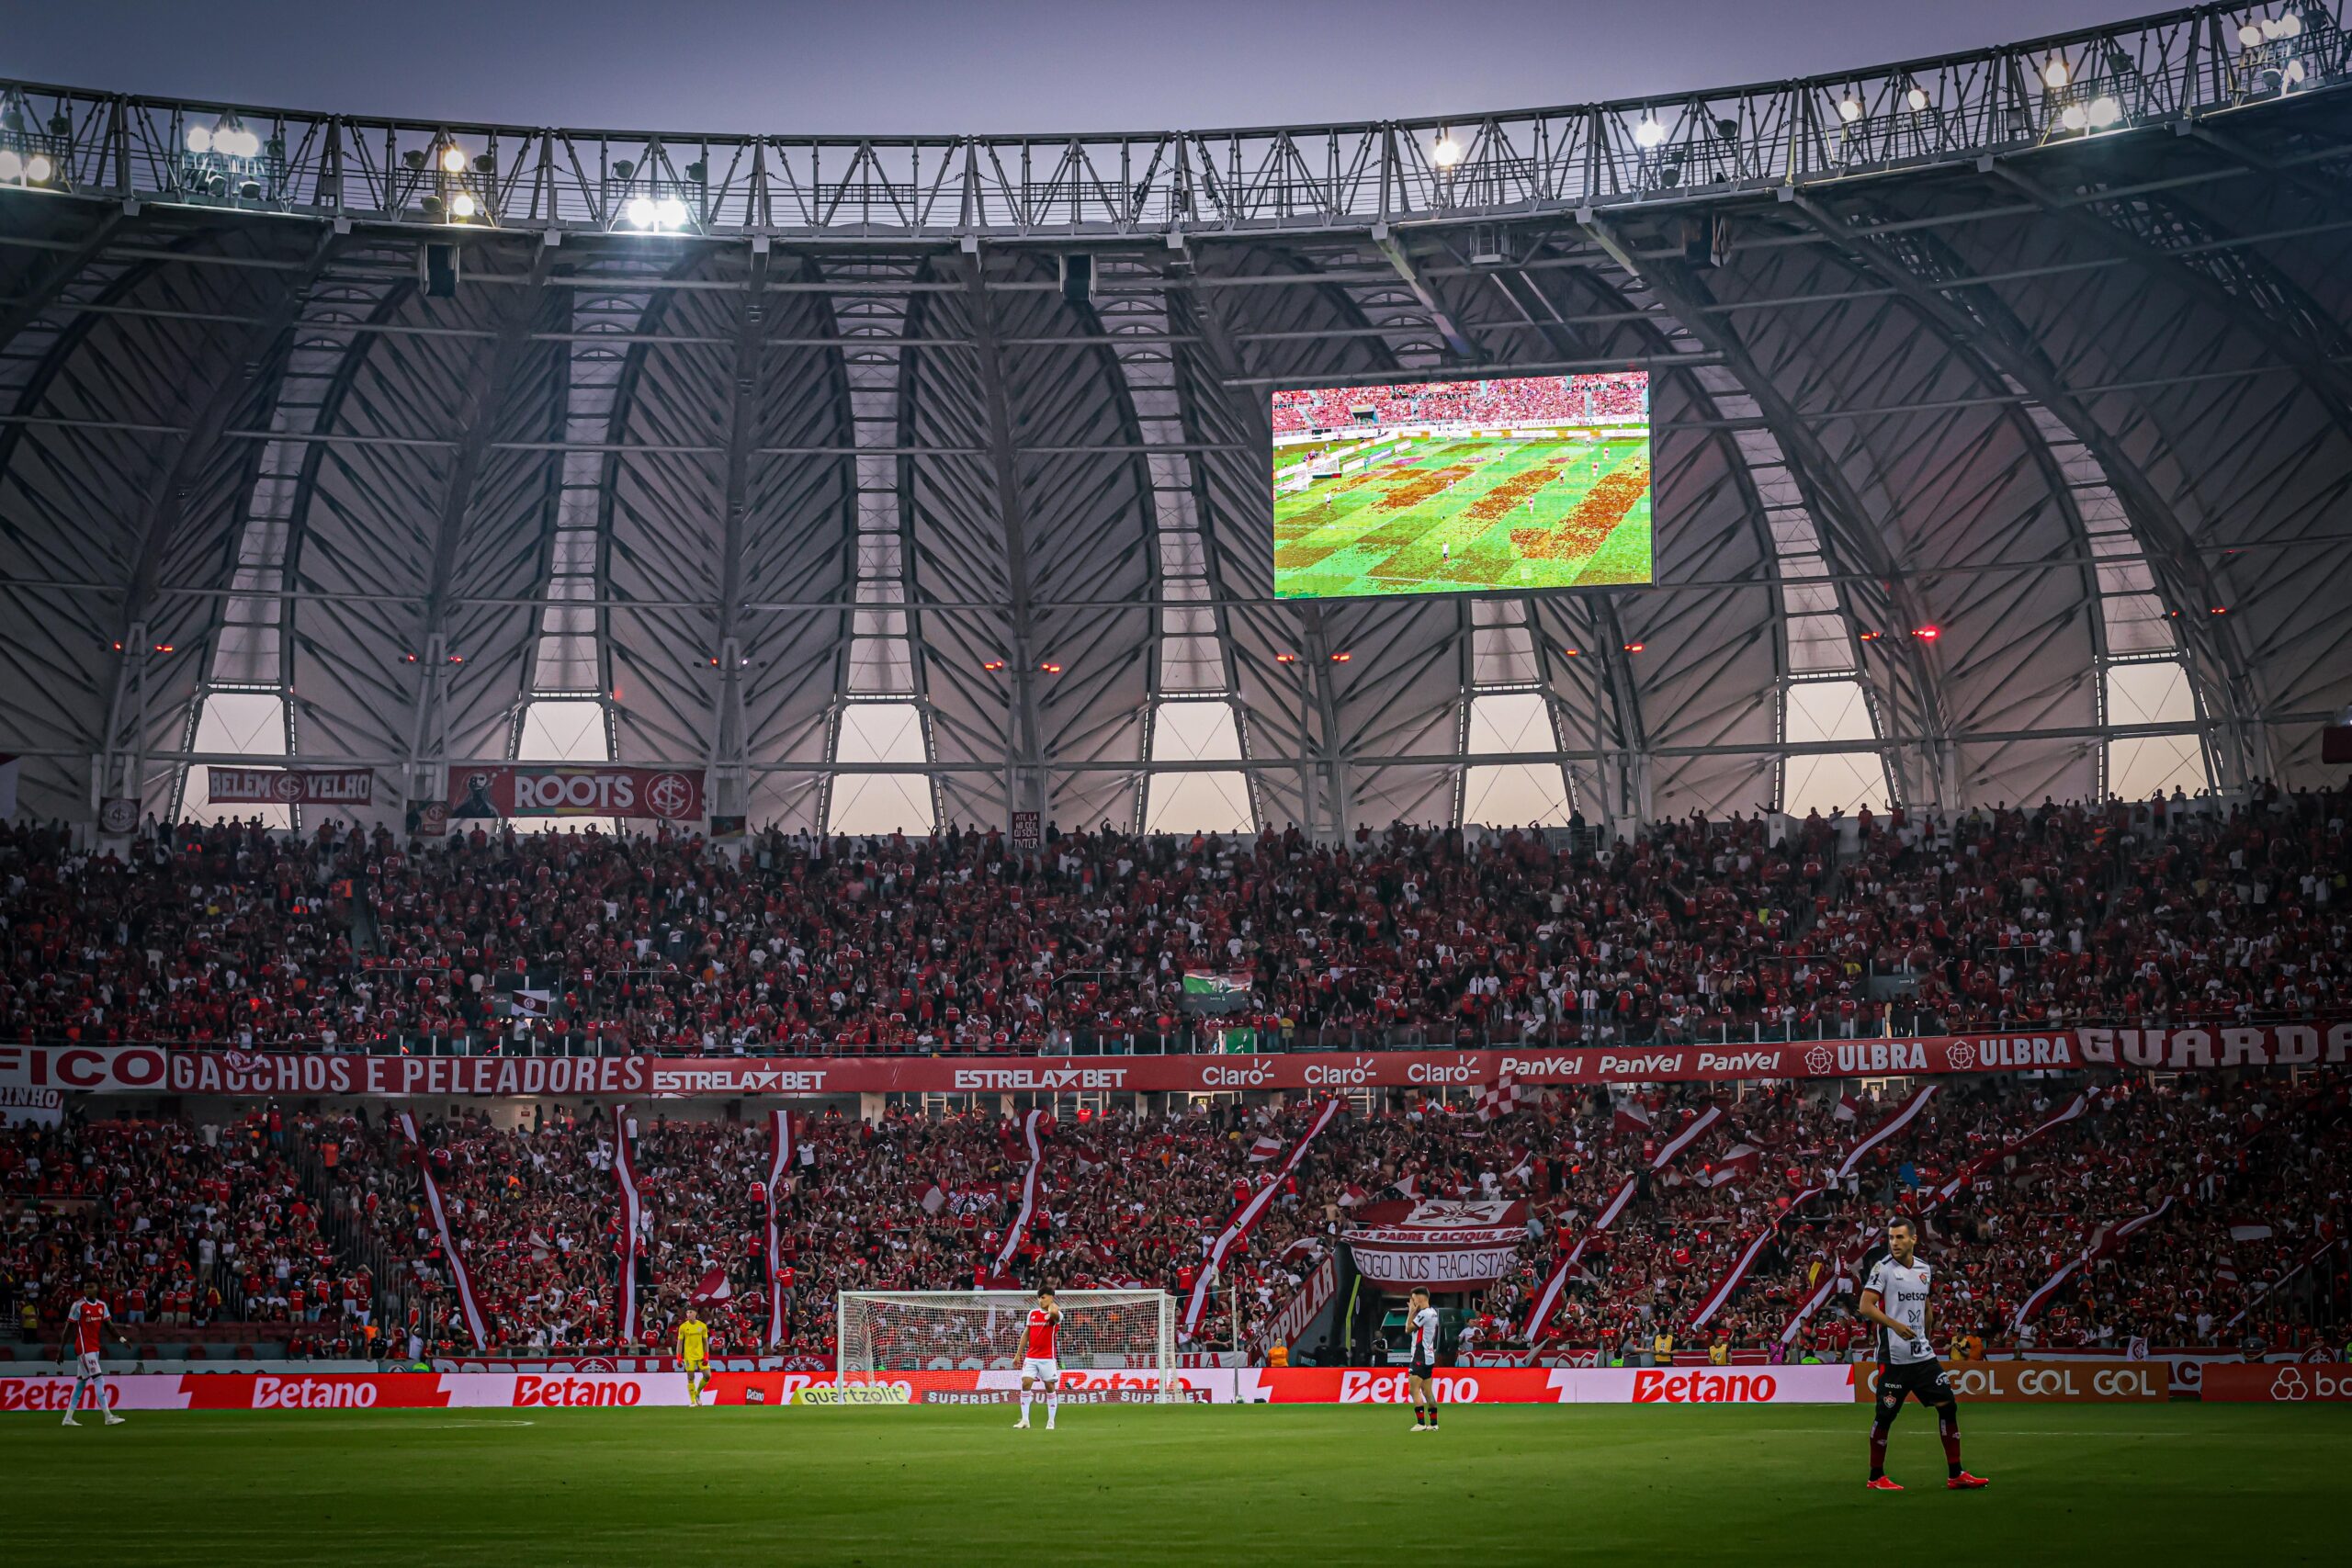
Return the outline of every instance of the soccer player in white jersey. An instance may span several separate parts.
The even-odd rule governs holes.
[[[1015,1429],[1029,1428],[1033,1398],[1032,1382],[1044,1392],[1046,1409],[1046,1429],[1054,1430],[1058,1403],[1058,1371],[1057,1338],[1061,1315],[1052,1286],[1040,1287],[1035,1305],[1028,1314],[1023,1329],[1023,1357],[1021,1366],[1021,1416]]]
[[[94,1280],[85,1281],[82,1299],[73,1303],[68,1312],[69,1331],[66,1343],[60,1346],[60,1359],[64,1359],[68,1343],[78,1352],[74,1395],[62,1425],[76,1427],[75,1411],[80,1407],[85,1388],[94,1386],[95,1407],[103,1414],[106,1425],[121,1424],[122,1418],[107,1407],[107,1388],[101,1358],[102,1334],[112,1332],[118,1342],[127,1346],[130,1341],[112,1326],[111,1312],[100,1295],[97,1282]]]
[[[1410,1337],[1408,1386],[1417,1418],[1412,1432],[1438,1431],[1439,1413],[1433,1382],[1440,1337],[1440,1316],[1426,1288],[1415,1287],[1408,1296]]]
[[[1910,1395],[1937,1410],[1939,1432],[1948,1461],[1948,1489],[1978,1490],[1990,1483],[1967,1472],[1962,1464],[1955,1395],[1931,1346],[1933,1268],[1916,1255],[1917,1230],[1908,1216],[1896,1216],[1887,1224],[1887,1252],[1870,1268],[1860,1300],[1859,1316],[1876,1326],[1878,1393],[1871,1438],[1870,1489],[1886,1491],[1904,1489],[1884,1473],[1884,1457],[1891,1427]]]

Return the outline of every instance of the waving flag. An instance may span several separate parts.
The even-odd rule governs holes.
[[[1029,1157],[1022,1186],[1022,1195],[1018,1213],[1008,1232],[996,1261],[996,1269],[1001,1274],[1008,1269],[1023,1239],[1034,1211],[1042,1166],[1042,1129],[1049,1121],[1047,1112],[1041,1109],[1030,1111],[1024,1120],[1023,1135]]]
[[[1237,1210],[1216,1239],[1197,1280],[1185,1311],[1183,1327],[1187,1336],[1194,1333],[1204,1310],[1211,1281],[1218,1274],[1230,1248],[1254,1229],[1272,1198],[1315,1141],[1337,1115],[1341,1102],[1336,1099],[1326,1100],[1279,1168]]]
[[[637,1246],[642,1220],[642,1207],[634,1170],[626,1105],[615,1106],[615,1147],[614,1164],[620,1205],[620,1234],[618,1237],[621,1336],[624,1345],[634,1345],[639,1331],[637,1281]]]
[[[466,1262],[451,1238],[443,1201],[424,1147],[414,1114],[402,1110],[398,1116],[399,1126],[416,1156],[426,1207],[432,1218],[444,1256],[447,1260],[467,1328],[478,1351],[487,1347],[489,1336],[477,1303]]]
[[[691,1300],[696,1306],[707,1306],[725,1303],[732,1299],[733,1292],[731,1282],[722,1268],[714,1266],[707,1269],[691,1295]]]
[[[1519,1090],[1514,1073],[1506,1068],[1495,1082],[1481,1093],[1476,1108],[1477,1118],[1483,1122],[1490,1122],[1515,1111],[1519,1100]]]
[[[1661,1147],[1652,1162],[1650,1168],[1654,1171],[1662,1169],[1687,1149],[1702,1134],[1722,1119],[1723,1113],[1720,1107],[1711,1105],[1697,1116],[1679,1134]]]
[[[1260,1163],[1278,1157],[1282,1153],[1283,1146],[1281,1141],[1269,1134],[1261,1134],[1252,1144],[1248,1158],[1250,1163]]]
[[[2174,1195],[2167,1194],[2155,1209],[2120,1224],[2101,1225],[2079,1256],[2068,1261],[2030,1295],[2016,1314],[2013,1328],[2022,1328],[2047,1303],[2067,1279],[2116,1249],[2133,1234],[2161,1218],[2174,1203]]]
[[[1548,1321],[1564,1288],[1593,1237],[1609,1229],[1631,1199],[1638,1183],[1638,1178],[1629,1178],[1609,1201],[1596,1219],[1585,1228],[1570,1249],[1564,1254],[1543,1287],[1527,1319],[1524,1335],[1529,1343],[1531,1360],[1543,1325]]]
[[[1629,1099],[1614,1103],[1612,1117],[1612,1131],[1647,1132],[1652,1126],[1651,1112],[1637,1100]]]
[[[793,1159],[793,1143],[789,1110],[775,1109],[771,1111],[772,1149],[766,1185],[765,1259],[768,1281],[768,1321],[766,1344],[772,1348],[786,1341],[787,1327],[783,1289],[780,1280],[783,1265],[777,1212],[780,1190]]]

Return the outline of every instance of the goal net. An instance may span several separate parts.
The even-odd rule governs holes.
[[[1021,1362],[1027,1314],[1035,1301],[1031,1293],[1012,1291],[841,1292],[837,1298],[838,1376],[845,1383],[913,1372],[1017,1370]],[[1170,1401],[1185,1397],[1174,1368],[1175,1300],[1163,1291],[1072,1290],[1056,1293],[1062,1314],[1057,1342],[1057,1360],[1064,1372],[1116,1374],[1116,1384]]]

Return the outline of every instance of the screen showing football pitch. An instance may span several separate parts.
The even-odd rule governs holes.
[[[1653,581],[1648,378],[1645,371],[1274,390],[1272,394],[1274,584],[1278,597],[1313,599],[1639,585]]]

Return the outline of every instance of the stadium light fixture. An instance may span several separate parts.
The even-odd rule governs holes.
[[[2123,112],[2120,101],[2111,96],[2102,95],[2092,101],[2087,110],[2089,123],[2096,128],[2110,127],[2121,121]]]
[[[1295,664],[1298,660],[1298,655],[1294,652],[1283,651],[1275,653],[1274,657],[1277,663],[1286,665]]]
[[[986,672],[1000,672],[1005,668],[1005,660],[999,659],[985,660],[981,667]]]
[[[634,226],[642,229],[650,229],[656,226],[658,220],[658,209],[650,197],[639,196],[630,198],[626,207],[625,211],[628,221]]]
[[[1931,624],[1916,628],[1913,635],[1920,640],[1931,642],[1937,640],[1940,635],[1939,627]]]
[[[1632,134],[1636,146],[1645,150],[1657,148],[1667,140],[1668,133],[1666,128],[1653,116],[1643,119],[1636,124]]]
[[[1449,130],[1442,129],[1438,139],[1430,151],[1431,164],[1442,170],[1450,170],[1460,164],[1464,155],[1463,146],[1453,138]]]
[[[1641,641],[1633,641],[1623,644],[1623,651],[1631,653],[1638,653],[1645,650],[1645,643]]]
[[[19,179],[26,173],[22,158],[13,150],[0,149],[0,182],[11,182]]]
[[[1351,661],[1351,653],[1348,651],[1333,652],[1329,657],[1331,662],[1343,664]]]
[[[440,156],[441,166],[446,173],[452,175],[461,175],[467,171],[468,158],[462,148],[454,143],[446,146]]]
[[[656,204],[657,220],[663,228],[682,228],[687,220],[687,212],[684,203],[674,196],[662,198]]]
[[[213,143],[213,133],[209,128],[200,124],[190,124],[185,134],[185,146],[191,154],[202,155],[211,151]]]
[[[2066,130],[2079,131],[2087,129],[2090,118],[2086,108],[2080,104],[2067,106],[2061,115],[2061,122]]]
[[[1859,98],[1849,93],[1839,100],[1838,109],[1840,118],[1849,124],[1860,120],[1864,116],[1864,107]]]
[[[1564,657],[1574,659],[1580,656],[1581,650],[1576,648],[1565,648],[1561,650]]]
[[[2278,17],[2278,36],[2283,39],[2296,38],[2302,33],[2304,26],[2301,15],[2290,10]]]
[[[470,219],[478,209],[476,199],[469,193],[460,191],[451,199],[450,209],[455,218],[461,220]]]
[[[2052,89],[2061,89],[2066,86],[2072,79],[2071,69],[2063,57],[2052,57],[2045,65],[2041,73],[2045,85]]]
[[[1063,667],[1060,663],[1048,660],[1042,662],[1039,667],[1042,671],[1048,674],[1057,675],[1063,671]]]
[[[1915,112],[1926,110],[1929,104],[1929,96],[1924,88],[1915,84],[1906,91],[1905,98],[1908,106]]]
[[[46,184],[55,173],[51,160],[45,154],[36,152],[24,162],[25,177],[32,184]]]

